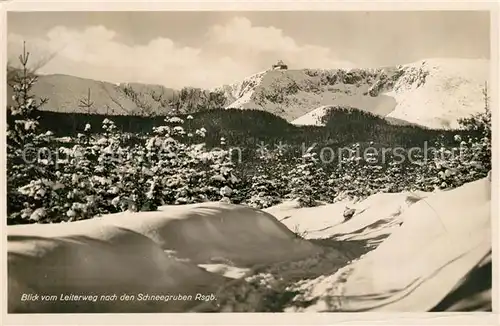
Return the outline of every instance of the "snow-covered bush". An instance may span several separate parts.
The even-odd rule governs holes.
[[[459,120],[460,128],[468,132],[467,136],[455,135],[454,139],[455,143],[453,147],[447,147],[440,142],[436,143],[436,149],[431,164],[426,165],[431,169],[427,173],[433,176],[434,186],[443,189],[455,187],[485,177],[491,169],[491,113],[486,84],[483,92],[485,103],[485,108],[483,112]]]

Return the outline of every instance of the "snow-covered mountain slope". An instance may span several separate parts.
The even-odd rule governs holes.
[[[359,202],[351,200],[346,200],[331,204],[322,205],[315,207],[302,207],[295,201],[288,201],[263,210],[274,216],[290,229],[297,231],[307,239],[325,239],[333,237],[338,240],[367,240],[369,244],[384,240],[381,235],[388,235],[402,222],[401,214],[412,205],[432,194],[424,192],[403,192],[399,193],[381,193],[375,194]],[[355,210],[352,218],[346,221],[343,214],[348,209]]]
[[[292,124],[299,125],[308,125],[319,126],[323,125],[322,121],[322,117],[323,117],[327,114],[330,109],[334,109],[334,106],[329,105],[325,105],[317,108],[292,121]]]
[[[395,83],[394,88],[385,94],[396,99],[396,109],[387,116],[414,122],[426,126],[440,128],[458,128],[457,119],[484,111],[484,96],[482,92],[489,77],[489,61],[485,60],[451,59],[432,59],[407,65],[402,68],[404,73]]]
[[[489,61],[469,59],[430,59],[396,67],[386,67],[371,69],[344,69],[322,70],[314,69],[292,70],[271,70],[258,73],[234,84],[222,86],[228,99],[227,108],[256,109],[264,110],[280,116],[297,125],[321,125],[321,118],[330,107],[348,106],[389,118],[392,123],[400,120],[433,128],[456,128],[458,119],[484,110],[484,98],[482,92],[485,83],[488,79]]]

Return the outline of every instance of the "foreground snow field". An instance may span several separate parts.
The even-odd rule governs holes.
[[[453,190],[434,193],[411,193],[377,194],[357,203],[347,201],[310,208],[298,208],[295,202],[286,202],[263,211],[239,205],[212,203],[162,207],[158,212],[123,213],[77,222],[54,224],[8,226],[8,290],[10,312],[161,312],[186,311],[430,311],[462,282],[469,272],[486,259],[491,261],[490,184],[489,179],[482,179]],[[180,295],[193,296],[187,299],[137,300],[139,294]],[[92,300],[92,295],[114,295],[135,295],[135,300],[121,301]],[[58,298],[51,300],[23,301],[23,294],[41,295],[52,294]],[[348,208],[354,211],[352,218],[344,223],[343,213]],[[66,300],[61,295],[72,294],[86,296]],[[479,299],[488,302],[491,293]],[[215,299],[203,300],[213,294]]]
[[[374,239],[388,236],[377,248],[322,282],[310,281],[300,285],[307,291],[310,300],[316,295],[317,303],[308,310],[375,311],[429,311],[441,301],[464,277],[472,269],[491,254],[490,183],[483,179],[463,186],[457,189],[433,194],[419,194],[413,197],[409,194],[385,194],[373,196],[360,204],[361,213],[345,223],[331,228],[330,235],[345,239],[346,235],[366,239]]]

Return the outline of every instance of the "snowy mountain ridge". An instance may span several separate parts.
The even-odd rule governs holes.
[[[394,67],[368,68],[334,69],[267,70],[250,76],[237,83],[220,87],[225,93],[228,99],[226,108],[254,109],[264,110],[282,117],[297,125],[321,125],[320,119],[330,107],[349,106],[395,120],[401,120],[431,128],[446,129],[459,127],[456,120],[484,110],[484,97],[482,92],[488,79],[489,60],[471,59],[434,58]]]

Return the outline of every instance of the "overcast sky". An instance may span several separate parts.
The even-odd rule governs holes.
[[[291,12],[42,12],[8,13],[8,53],[10,62],[16,61],[24,39],[34,61],[56,54],[50,62],[39,71],[43,73],[59,73],[113,82],[139,82],[160,84],[175,88],[186,86],[211,87],[233,82],[268,68],[280,58],[292,68],[373,67],[402,64],[435,57],[478,58],[490,58],[489,13],[476,11],[370,12]]]

